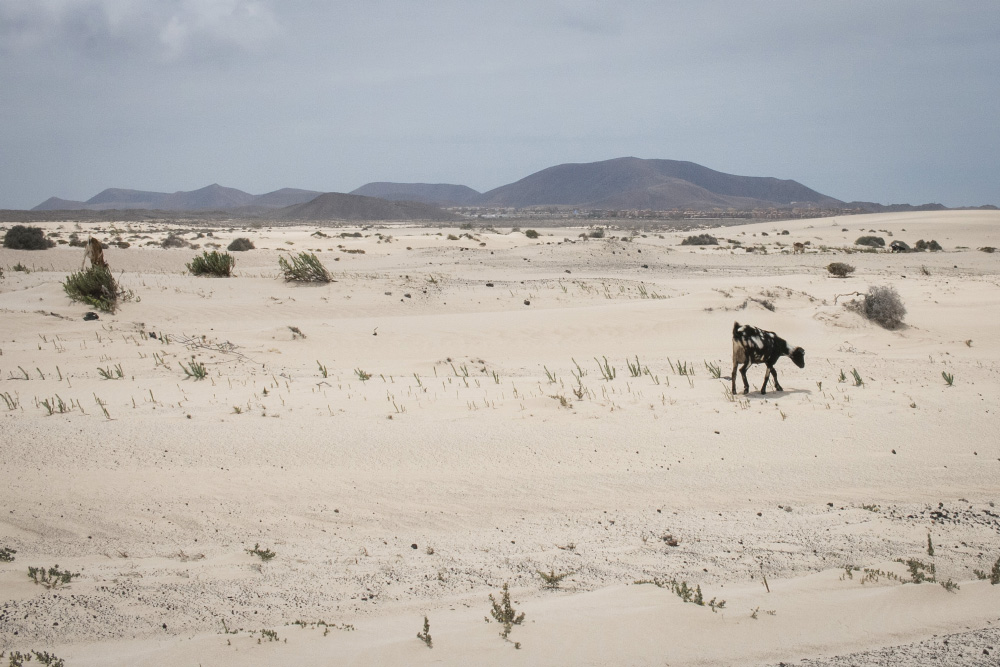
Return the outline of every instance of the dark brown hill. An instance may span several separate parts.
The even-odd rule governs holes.
[[[394,221],[457,221],[463,218],[429,204],[414,202],[395,202],[382,199],[352,194],[336,193],[325,193],[308,202],[280,209],[275,212],[276,216],[286,220],[310,220],[373,221],[377,220]]]
[[[751,203],[755,206],[819,205],[828,206],[843,203],[793,181],[766,177],[739,176],[715,171],[691,162],[667,160],[650,160],[628,157],[590,163],[558,165],[538,172],[516,182],[487,192],[477,201],[478,205],[520,207],[560,205],[600,208],[717,208],[721,206],[742,208]]]
[[[464,185],[442,184],[408,183],[372,182],[352,191],[351,194],[373,197],[394,201],[408,201],[419,202],[444,206],[458,206],[471,203],[480,197],[481,193]]]

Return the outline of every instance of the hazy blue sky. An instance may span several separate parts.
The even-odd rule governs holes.
[[[30,208],[50,196],[85,200],[107,186],[175,192],[217,183],[259,194],[285,186],[347,192],[370,181],[457,183],[485,191],[552,165],[629,156],[688,160],[731,174],[792,178],[833,197],[891,203],[1000,204],[1000,4],[995,0],[776,0],[524,1],[428,0],[0,0],[0,208]]]

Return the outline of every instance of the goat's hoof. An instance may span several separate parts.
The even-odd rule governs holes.
[[[749,392],[748,388],[747,390],[746,388],[742,393],[744,394],[742,395],[747,395]]]

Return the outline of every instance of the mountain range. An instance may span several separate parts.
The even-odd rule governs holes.
[[[873,211],[882,205],[858,202],[848,203],[817,192],[793,180],[735,175],[712,170],[692,162],[626,157],[596,162],[563,164],[538,171],[517,181],[482,193],[464,185],[446,184],[372,182],[346,194],[287,188],[257,196],[215,184],[189,192],[167,193],[111,188],[82,203],[51,197],[32,211],[74,210],[141,209],[180,211],[230,211],[235,214],[262,215],[278,219],[393,219],[448,220],[454,216],[438,207],[526,208],[547,206],[613,210],[686,210],[788,208],[833,208],[858,207]]]

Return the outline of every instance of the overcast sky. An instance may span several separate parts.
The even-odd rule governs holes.
[[[0,0],[0,208],[31,208],[50,196],[86,200],[107,186],[171,192],[217,183],[258,194],[284,187],[347,192],[371,181],[455,183],[486,191],[552,165],[629,156],[686,160],[732,174],[790,178],[839,199],[959,205],[1000,204],[1000,6],[996,0],[769,0],[615,0],[453,0]]]

